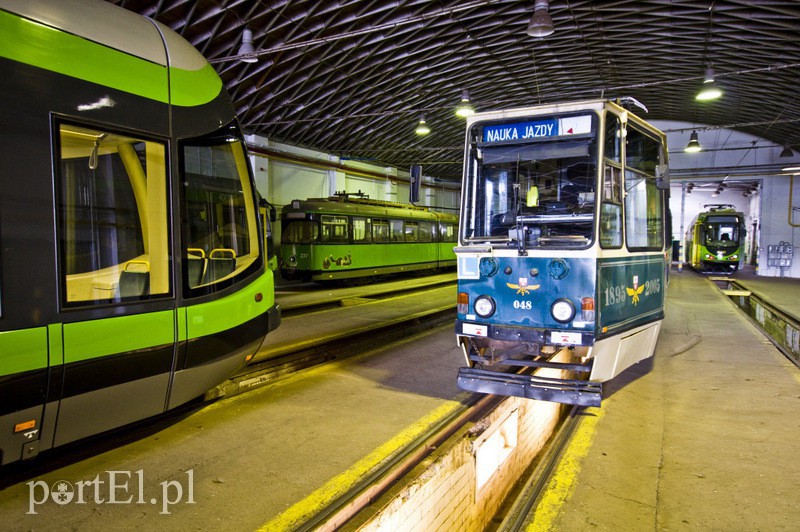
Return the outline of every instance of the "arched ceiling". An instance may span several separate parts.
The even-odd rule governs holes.
[[[632,96],[649,108],[645,118],[684,121],[701,126],[734,128],[800,151],[800,2],[768,0],[607,0],[551,0],[550,9],[556,32],[541,39],[525,33],[535,1],[471,0],[109,0],[115,4],[160,21],[182,35],[213,63],[231,94],[245,131],[346,157],[405,168],[422,163],[425,174],[448,180],[460,180],[464,122],[453,114],[463,89],[468,89],[477,110],[502,109],[556,101]],[[703,104],[694,99],[708,64],[714,68],[723,97]],[[252,29],[258,62],[249,64],[236,57],[244,27]],[[413,133],[422,112],[432,132],[421,138]]]

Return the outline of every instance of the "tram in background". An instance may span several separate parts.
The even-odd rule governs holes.
[[[0,183],[0,437],[0,464],[33,457],[38,452],[160,413],[199,396],[243,366],[281,319],[275,302],[273,272],[267,268],[254,182],[233,107],[214,68],[187,42],[164,25],[103,1],[0,0],[0,84],[3,97],[0,133],[3,167]]]
[[[465,390],[583,405],[600,405],[603,383],[640,360],[652,356],[663,319],[668,267],[669,224],[666,135],[618,104],[607,101],[589,101],[476,114],[468,119],[458,248],[457,338],[468,364],[459,370],[457,384]],[[571,378],[537,376],[510,371],[525,368],[563,368]],[[551,354],[568,347],[569,360],[549,361]]]
[[[368,199],[362,194],[340,193],[333,197],[302,200],[294,200],[282,210],[280,264],[281,274],[285,280],[333,281],[418,271],[435,271],[455,266],[454,246],[456,239],[457,219],[455,215],[436,212],[415,205]]]
[[[743,265],[744,243],[746,233],[744,213],[737,211],[733,205],[723,204],[709,204],[704,206],[707,211],[699,213],[690,226],[686,234],[687,263],[698,272],[707,273],[733,274]]]

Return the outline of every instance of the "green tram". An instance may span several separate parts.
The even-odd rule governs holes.
[[[281,322],[275,299],[273,271],[268,269],[256,191],[233,106],[213,68],[188,42],[161,24],[100,0],[0,0],[0,84],[3,96],[0,133],[3,167],[0,185],[0,464],[33,457],[38,452],[158,414],[195,398],[228,377],[253,356],[267,334]]]
[[[455,215],[435,212],[414,205],[374,200],[361,196],[342,193],[329,198],[294,200],[282,210],[280,264],[281,274],[285,280],[331,281],[425,270],[433,271],[456,266],[454,249],[458,219]]]
[[[705,205],[708,211],[702,212],[694,219],[686,235],[687,262],[694,269],[700,272],[707,273],[733,274],[740,268],[743,262],[743,251],[744,241],[746,234],[744,213],[736,211],[734,205]]]

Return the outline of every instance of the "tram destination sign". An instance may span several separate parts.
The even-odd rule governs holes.
[[[561,118],[550,118],[540,120],[491,125],[485,126],[483,132],[483,142],[488,143],[531,140],[540,138],[590,133],[592,125],[591,115],[581,115]]]

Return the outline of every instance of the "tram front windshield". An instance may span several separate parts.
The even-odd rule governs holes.
[[[739,233],[739,221],[737,217],[733,216],[708,216],[704,230],[705,236],[705,244],[732,247],[738,247]]]
[[[470,132],[462,217],[463,239],[471,243],[488,243],[500,246],[526,248],[584,248],[592,243],[597,166],[596,119],[588,114],[578,117],[538,119],[509,125],[475,124]],[[567,133],[563,122],[570,119],[580,124]]]

